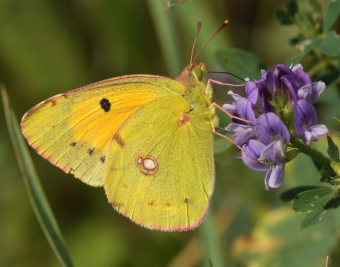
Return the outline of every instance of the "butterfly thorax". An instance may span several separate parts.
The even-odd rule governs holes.
[[[186,86],[186,90],[183,96],[186,100],[187,99],[191,106],[191,113],[196,115],[200,117],[205,117],[212,121],[212,122],[215,127],[218,123],[217,117],[215,113],[215,109],[212,105],[212,99],[213,93],[211,85],[207,83],[207,71],[205,65],[202,63],[193,63],[184,69],[184,70],[181,74],[176,80],[180,82]]]

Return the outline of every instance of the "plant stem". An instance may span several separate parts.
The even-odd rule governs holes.
[[[330,167],[330,159],[325,156],[320,152],[306,145],[295,138],[292,138],[291,140],[291,144],[295,147],[301,152],[307,155],[312,158],[312,159],[325,166]]]

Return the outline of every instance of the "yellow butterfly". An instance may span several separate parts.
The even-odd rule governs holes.
[[[212,126],[216,127],[218,122],[212,102],[212,90],[210,83],[206,84],[206,68],[204,64],[194,62],[189,65],[177,79],[153,75],[130,75],[108,79],[51,97],[32,108],[24,115],[21,122],[22,132],[29,144],[42,156],[67,173],[71,173],[82,181],[93,186],[103,186],[109,201],[116,210],[142,226],[163,231],[182,231],[196,228],[205,218],[213,191],[214,185],[213,133]]]

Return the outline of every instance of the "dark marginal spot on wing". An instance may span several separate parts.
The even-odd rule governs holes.
[[[188,204],[189,203],[189,199],[187,197],[184,199],[184,203]]]
[[[53,105],[51,106],[55,106],[57,102],[55,101],[57,100],[52,99],[48,101]]]
[[[149,207],[150,206],[154,206],[155,202],[154,200],[150,200],[152,201],[148,202]]]
[[[100,104],[102,109],[106,112],[108,112],[110,110],[111,106],[111,104],[109,100],[105,98],[104,98],[100,100]]]
[[[88,149],[87,151],[89,155],[92,155],[94,153],[94,149],[92,148],[93,149]]]
[[[103,164],[105,161],[105,156],[102,156],[100,159],[100,160]]]
[[[72,142],[71,141],[70,146],[75,147],[77,143],[76,142]]]

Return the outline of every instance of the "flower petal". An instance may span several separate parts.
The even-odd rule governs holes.
[[[278,135],[280,137],[287,141],[291,140],[290,139],[290,135],[288,130],[286,126],[282,121],[275,113],[269,112],[268,113],[262,114],[258,119],[255,128],[256,135],[261,142],[265,144],[267,144],[271,143],[273,139],[277,138]]]
[[[304,139],[306,140],[306,144],[309,145],[310,145],[311,141],[319,141],[321,136],[322,136],[328,133],[328,130],[326,126],[324,125],[316,125],[309,128],[309,129],[304,131]]]
[[[304,99],[311,103],[314,103],[319,98],[321,94],[325,91],[326,87],[325,83],[321,81],[310,84],[307,84],[298,89],[298,98],[300,99]]]
[[[250,168],[256,171],[264,171],[268,170],[268,166],[264,164],[259,162],[258,160],[262,152],[265,147],[266,146],[258,141],[251,139],[248,144],[243,146],[242,157],[243,162]]]
[[[276,165],[272,165],[269,169],[266,175],[265,180],[265,186],[268,191],[271,188],[277,188],[281,187],[283,183],[283,179],[285,170],[285,164],[278,164]]]
[[[235,101],[239,101],[242,97],[239,95],[230,90],[228,91],[228,95],[230,95]]]
[[[261,154],[259,158],[259,161],[268,161],[276,163],[284,163],[285,161],[285,153],[284,144],[282,140],[283,139],[279,139],[274,141],[265,147]]]
[[[304,71],[302,65],[300,64],[298,64],[294,66],[293,65],[292,70],[296,79],[299,83],[299,87],[301,87],[308,84],[311,84],[312,82],[310,77],[309,74]]]
[[[229,102],[225,104],[223,104],[222,108],[231,113],[235,113],[236,111],[235,102]]]
[[[311,127],[310,128],[309,130],[314,133],[320,136],[328,134],[329,131],[328,130],[326,126],[325,125],[319,124],[320,125],[315,125]]]
[[[251,81],[250,80],[246,82],[246,91],[247,99],[252,103],[253,107],[257,102],[259,91],[255,81]]]
[[[252,126],[248,125],[240,124],[231,122],[225,129],[225,130],[230,132],[233,133],[233,139],[236,145],[242,145],[249,141],[249,139],[253,137],[254,135],[254,131]]]
[[[281,80],[286,87],[289,91],[291,96],[291,100],[295,103],[296,103],[298,99],[297,96],[297,91],[298,87],[299,87],[294,78],[295,77],[289,76],[283,76],[282,75]]]
[[[236,112],[239,117],[247,120],[254,121],[255,123],[256,119],[255,114],[253,110],[252,104],[248,99],[244,98],[240,98],[236,103],[235,108],[236,106]]]
[[[290,77],[294,77],[294,74],[292,70],[287,66],[283,64],[279,64],[275,66],[273,76],[275,88],[274,92],[279,91],[277,90],[282,90],[282,82],[281,77],[284,76]]]
[[[300,137],[303,135],[305,129],[315,125],[318,123],[318,118],[314,106],[306,100],[302,99],[297,101],[297,104],[295,109],[294,116],[295,126],[297,130],[297,136]]]

